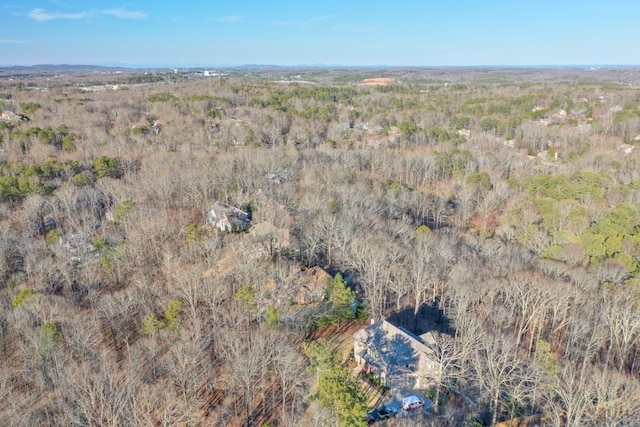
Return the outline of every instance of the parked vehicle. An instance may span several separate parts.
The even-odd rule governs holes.
[[[396,417],[398,413],[397,409],[389,407],[384,406],[378,410],[379,419],[383,420],[388,419],[394,417]]]
[[[367,415],[367,420],[368,424],[372,424],[380,420],[385,420],[394,417],[396,417],[398,413],[397,409],[385,406],[374,410]]]
[[[411,395],[406,397],[402,399],[402,408],[406,411],[408,411],[415,408],[422,407],[424,406],[424,401],[418,397],[414,395]]]

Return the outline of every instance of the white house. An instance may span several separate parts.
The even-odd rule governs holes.
[[[248,213],[234,207],[221,202],[216,202],[210,209],[207,216],[208,223],[224,232],[243,231],[247,229],[251,222],[251,219]]]

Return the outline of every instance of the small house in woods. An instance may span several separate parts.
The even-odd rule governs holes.
[[[153,134],[159,135],[162,130],[163,125],[161,124],[163,123],[158,120],[154,120],[153,125],[152,123],[151,130],[155,133]]]
[[[224,232],[243,231],[248,228],[251,222],[250,215],[246,212],[234,207],[221,202],[216,202],[210,209],[207,216],[208,223]]]
[[[273,256],[290,248],[291,244],[290,230],[287,228],[278,228],[271,223],[266,221],[253,224],[252,222],[251,231],[252,241],[254,244],[253,254],[258,257],[263,256]]]
[[[305,270],[298,275],[293,280],[295,294],[293,300],[296,304],[303,305],[315,303],[323,301],[325,298],[327,285],[328,281],[332,279],[331,275],[321,268],[316,266]]]
[[[414,389],[426,388],[437,376],[435,354],[428,344],[433,343],[433,337],[431,333],[426,333],[419,337],[409,332],[403,328],[397,327],[385,320],[373,321],[371,325],[354,333],[354,356],[357,363],[368,372],[372,372],[379,376],[383,384],[391,388]]]
[[[326,298],[327,282],[332,279],[331,275],[321,268],[317,266],[310,268],[303,268],[299,265],[291,265],[282,279],[277,281],[272,278],[267,279],[264,289],[268,295],[269,304],[277,307],[282,315],[301,319],[309,313],[302,306],[319,304],[323,302]]]
[[[12,111],[7,110],[7,111],[2,112],[2,114],[0,114],[0,120],[10,123],[23,122],[31,121],[30,120],[27,116],[21,114],[17,114]]]

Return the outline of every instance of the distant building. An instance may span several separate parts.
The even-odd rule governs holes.
[[[314,267],[307,269],[295,276],[292,282],[294,286],[295,295],[292,301],[299,305],[303,305],[321,302],[325,299],[326,293],[327,282],[332,279],[331,275],[321,268],[315,265]]]
[[[237,208],[221,202],[216,202],[209,210],[207,218],[208,222],[213,226],[224,232],[243,231],[247,229],[251,223],[251,219],[249,214]]]
[[[465,128],[461,129],[460,129],[457,131],[458,135],[465,136],[463,137],[470,138],[471,136],[471,131],[468,129],[463,129]]]
[[[631,154],[633,150],[634,146],[633,146],[629,144],[621,144],[618,148],[618,150],[622,151],[625,154]]]
[[[151,129],[157,136],[162,130],[162,122],[161,122],[158,120],[154,120],[154,121],[151,127]]]
[[[21,114],[17,114],[12,111],[7,110],[3,112],[0,116],[0,120],[11,123],[20,122],[26,122],[31,120],[26,116]]]

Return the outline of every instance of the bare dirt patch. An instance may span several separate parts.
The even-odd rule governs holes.
[[[386,86],[399,83],[396,79],[390,78],[383,78],[379,77],[381,78],[368,78],[363,80],[360,84],[360,85],[369,86]]]
[[[342,360],[345,361],[348,359],[353,348],[353,334],[369,324],[368,322],[359,322],[355,321],[336,326],[331,326],[319,331],[314,332],[306,337],[306,341],[313,341],[321,338],[325,338],[332,342],[334,349],[342,355]]]

